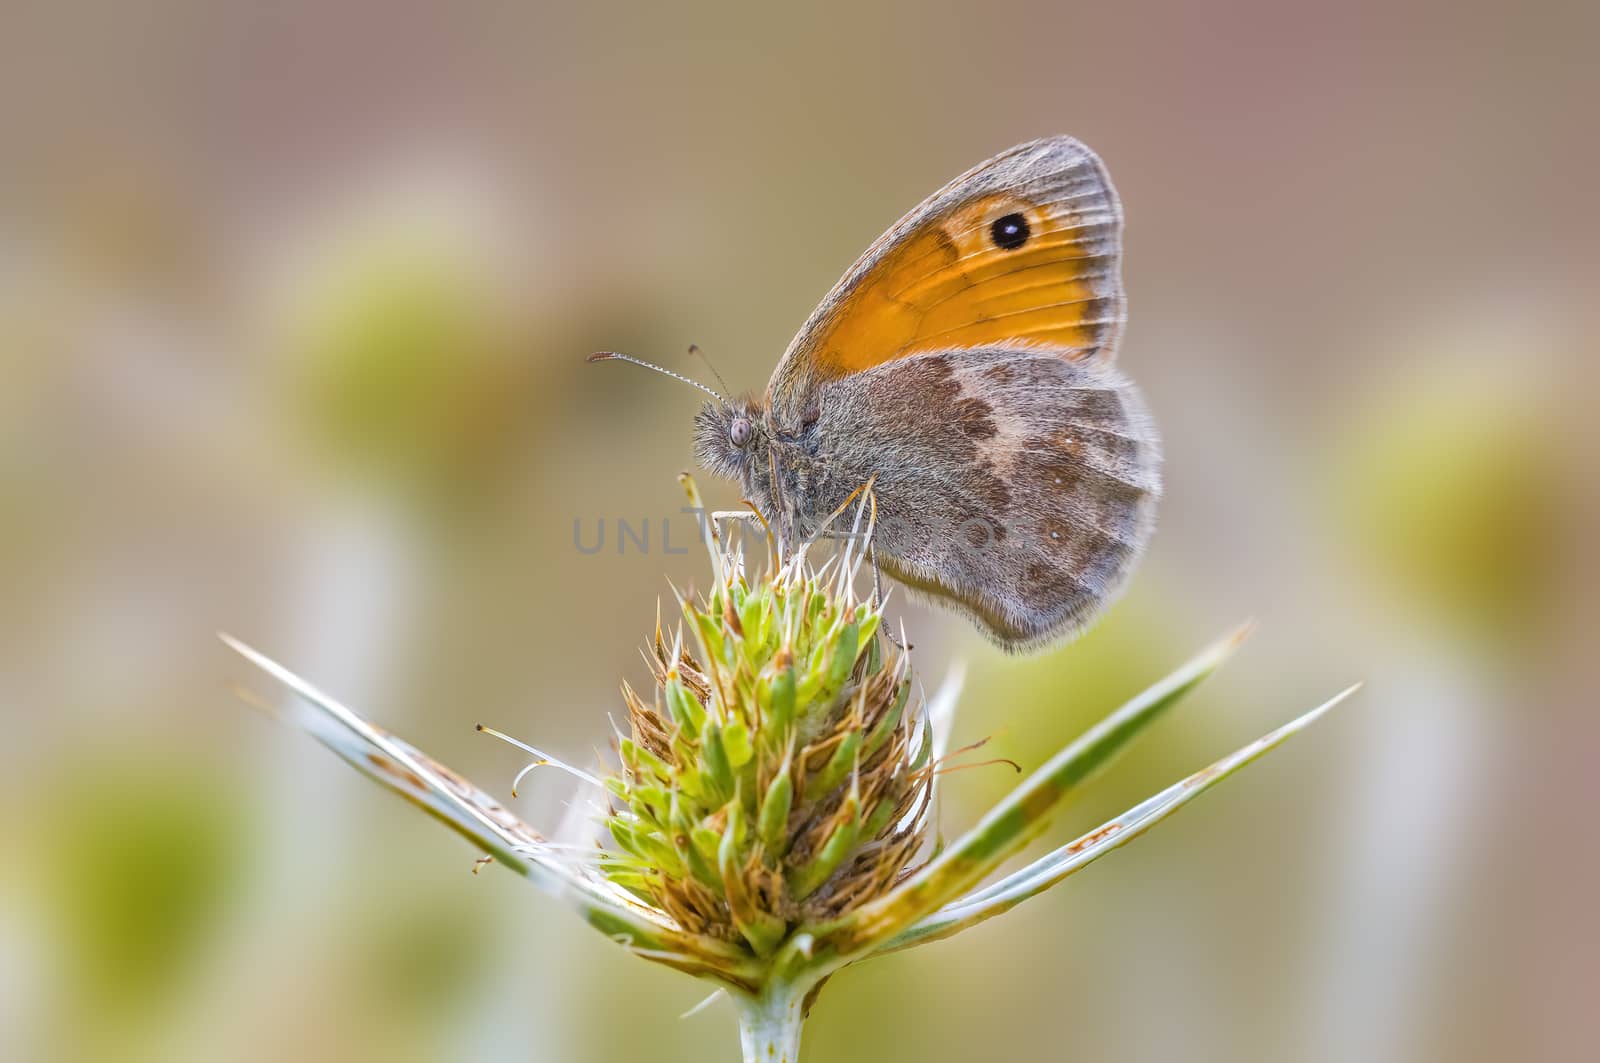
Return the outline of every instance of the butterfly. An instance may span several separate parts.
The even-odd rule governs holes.
[[[695,417],[694,447],[702,467],[733,480],[790,542],[814,536],[849,497],[870,480],[878,509],[871,550],[876,564],[912,591],[964,613],[999,646],[1016,652],[1058,642],[1080,631],[1119,590],[1148,542],[1160,489],[1161,445],[1139,393],[1113,364],[1127,313],[1121,278],[1122,208],[1101,159],[1079,141],[1062,135],[1018,145],[976,166],[927,198],[873,243],[824,298],[780,358],[764,396],[738,399],[715,397]]]

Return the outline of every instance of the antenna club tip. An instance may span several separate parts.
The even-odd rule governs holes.
[[[616,352],[607,352],[603,351],[591,354],[587,357],[586,362],[593,363],[617,359]]]

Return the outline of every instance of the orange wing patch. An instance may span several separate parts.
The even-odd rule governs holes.
[[[771,395],[782,407],[824,381],[930,350],[991,345],[1047,347],[1072,360],[1113,357],[1125,315],[1120,279],[1120,207],[1097,157],[1071,138],[1056,138],[1021,146],[974,169],[933,196],[877,241],[833,290],[794,341],[775,373]]]
[[[1074,213],[1059,207],[1033,205],[1006,194],[982,199],[929,226],[880,263],[844,301],[832,326],[817,337],[817,369],[822,376],[845,375],[925,350],[1029,341],[1060,347],[1070,358],[1092,357],[1105,345],[1108,330],[1121,324],[1120,299],[1103,297],[1104,283],[1115,268],[1114,258],[1100,253],[1101,237],[1094,226],[1080,226]],[[1027,233],[1020,246],[1009,249],[997,242],[996,225],[1002,225],[999,241]]]

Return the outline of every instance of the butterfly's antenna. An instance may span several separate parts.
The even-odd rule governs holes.
[[[589,356],[587,361],[591,363],[612,360],[620,360],[644,367],[673,378],[697,388],[712,396],[725,405],[729,403],[725,397],[702,383],[660,366],[618,352],[598,352]]]
[[[730,390],[727,385],[725,380],[710,359],[697,344],[691,344],[687,352],[692,356],[697,356],[703,360],[725,392]]]

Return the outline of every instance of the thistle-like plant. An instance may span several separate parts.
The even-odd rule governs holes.
[[[1036,769],[969,832],[944,847],[935,842],[936,785],[958,683],[948,683],[932,700],[920,697],[903,644],[885,633],[882,598],[857,594],[857,580],[870,539],[870,492],[857,506],[852,533],[824,564],[813,565],[805,548],[769,560],[758,576],[746,570],[742,537],[704,523],[714,579],[704,595],[680,598],[681,617],[664,627],[658,617],[647,654],[654,684],[648,697],[623,684],[629,727],[616,740],[617,766],[603,779],[518,742],[541,765],[557,765],[610,795],[603,821],[613,844],[580,853],[548,841],[480,789],[228,635],[224,641],[291,689],[307,706],[294,720],[349,763],[453,827],[499,865],[516,870],[635,954],[716,984],[737,1006],[745,1060],[794,1063],[803,1021],[824,981],[847,965],[949,936],[1000,914],[1135,838],[1228,775],[1274,748],[1354,691],[1354,686],[1310,712],[1171,786],[1089,833],[985,885],[984,881],[1041,832],[1059,802],[1222,663],[1244,637],[1241,628],[1108,716]],[[692,482],[684,478],[692,503],[704,512]]]

